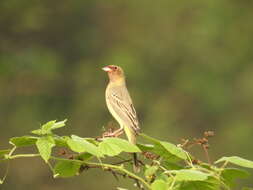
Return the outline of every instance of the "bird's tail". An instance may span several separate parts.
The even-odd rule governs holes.
[[[133,163],[134,161],[133,165],[133,169],[135,173],[141,172],[140,171],[140,167],[138,162],[137,155],[136,153],[133,153]]]
[[[124,127],[125,132],[128,139],[131,144],[136,144],[136,135],[137,135],[135,131],[134,132],[131,128],[127,127]],[[140,167],[138,162],[137,155],[136,153],[133,153],[133,171],[137,173],[140,171]]]

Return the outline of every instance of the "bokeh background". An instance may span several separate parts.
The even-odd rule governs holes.
[[[45,0],[0,0],[0,7],[0,148],[6,148],[10,137],[24,135],[49,120],[68,118],[68,127],[58,131],[63,135],[75,134],[83,137],[96,136],[102,133],[102,127],[113,121],[105,105],[104,92],[108,77],[100,68],[109,64],[116,64],[123,67],[127,76],[128,87],[138,112],[143,132],[160,139],[167,140],[173,143],[180,143],[181,138],[201,137],[204,130],[214,130],[216,135],[211,140],[210,154],[212,161],[224,155],[238,155],[252,160],[253,112],[253,1],[222,0],[190,1],[186,0],[178,1],[121,1],[77,0],[73,1],[63,0],[59,1]],[[71,179],[53,179],[47,166],[39,159],[24,159],[12,161],[10,173],[5,183],[0,189],[7,190],[29,190],[106,189],[110,190],[118,186],[131,188],[127,180],[117,181],[109,174],[93,170]],[[204,159],[202,151],[196,150],[196,155]],[[252,185],[252,179],[244,181],[244,185]],[[0,171],[4,169],[1,164]]]

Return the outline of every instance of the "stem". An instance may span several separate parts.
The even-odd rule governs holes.
[[[131,159],[127,159],[129,160],[124,160],[120,162],[115,163],[112,165],[120,165],[124,163],[131,162],[133,160]]]
[[[220,169],[219,168],[218,173],[212,171],[202,167],[198,167],[197,169],[206,173],[210,174],[210,176],[211,176],[218,180],[221,184],[222,186],[223,184],[223,186],[226,190],[230,190],[229,186],[223,182],[223,179],[222,181],[220,174],[221,176],[221,171],[224,169]]]
[[[222,164],[221,169],[223,169],[227,166],[228,162],[229,161],[225,161],[223,165]]]
[[[109,164],[95,163],[86,163],[86,164],[95,166],[99,166],[101,167],[113,169],[118,170],[138,180],[144,184],[148,189],[151,189],[151,187],[145,180],[131,172],[130,172],[122,167],[121,166],[117,166]]]
[[[54,174],[54,169],[50,162],[48,162],[48,165],[52,173]]]
[[[141,182],[149,189],[151,189],[151,187],[145,180],[131,172],[130,172],[122,167],[123,166],[119,166],[108,164],[99,163],[87,162],[79,160],[71,160],[63,158],[62,158],[51,156],[51,159],[63,161],[71,161],[79,163],[88,165],[93,166],[98,166],[102,168],[108,168],[120,171],[135,179],[140,181]]]
[[[173,190],[174,185],[176,180],[176,177],[174,177],[172,182],[169,188],[169,189]]]
[[[81,160],[71,159],[62,158],[53,156],[52,156],[49,158],[53,160],[64,161],[69,161],[78,163],[82,164],[86,164],[87,163]]]
[[[17,154],[19,155],[14,155],[9,157],[9,159],[23,158],[28,157],[38,157],[41,155],[39,154]]]
[[[10,166],[10,162],[8,162],[7,165],[6,171],[3,178],[1,179],[0,180],[0,185],[3,184],[8,174]]]
[[[1,180],[0,178],[0,184],[3,184],[8,174],[10,165],[10,158],[12,154],[13,154],[16,149],[16,146],[14,146],[9,153],[7,157],[3,160],[0,161],[8,160],[9,162],[7,164],[7,168],[4,176]]]
[[[119,166],[108,164],[98,163],[86,162],[79,160],[73,160],[62,158],[51,156],[51,159],[55,160],[66,161],[70,161],[93,166],[98,166],[102,168],[108,168],[121,171],[122,172],[135,179],[140,181],[141,182],[149,189],[151,189],[151,187],[145,180],[131,172],[130,172],[122,167],[123,166]],[[6,159],[4,160],[8,160],[20,158],[34,157],[38,157],[41,155],[37,154],[17,154],[19,155],[14,155],[9,157]]]
[[[188,164],[193,168],[195,168],[192,162],[192,160],[188,152],[186,151],[184,151],[186,155],[189,160],[189,163]]]
[[[0,160],[0,163],[2,161],[6,161],[19,158],[23,158],[34,157],[38,157],[41,155],[39,154],[19,154],[11,156],[11,154],[9,154],[8,157],[4,158],[5,159]]]
[[[11,157],[12,153],[13,154],[17,147],[15,145],[11,150],[8,155],[8,157]]]
[[[207,148],[204,146],[202,146],[204,150],[205,155],[209,164],[211,164],[211,162]]]

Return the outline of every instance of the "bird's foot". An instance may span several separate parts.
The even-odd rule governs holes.
[[[100,137],[98,137],[94,138],[98,141],[103,141],[104,138],[117,137],[118,137],[124,133],[124,129],[122,128],[121,130],[121,128],[117,130],[114,131],[111,127],[109,130],[104,132]]]
[[[112,130],[104,132],[102,135],[103,138],[108,137],[117,137],[123,134],[124,130],[123,129],[119,129],[115,131],[112,131]]]

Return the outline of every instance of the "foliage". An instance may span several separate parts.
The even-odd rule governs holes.
[[[99,168],[103,171],[111,172],[117,180],[121,176],[132,179],[136,187],[140,189],[163,190],[203,190],[229,190],[235,186],[235,181],[239,178],[245,178],[249,176],[248,172],[240,168],[232,168],[228,167],[228,163],[247,168],[253,168],[253,162],[236,156],[227,157],[223,157],[215,162],[214,164],[201,162],[195,158],[187,151],[183,149],[184,145],[175,145],[168,142],[158,140],[144,134],[140,134],[141,139],[146,142],[134,145],[123,139],[115,137],[111,138],[83,138],[75,135],[67,136],[58,136],[52,131],[65,126],[66,120],[58,122],[51,121],[41,126],[41,128],[31,132],[34,136],[24,136],[11,138],[9,142],[13,147],[10,149],[0,150],[0,162],[7,162],[13,159],[29,157],[40,157],[46,162],[53,173],[53,177],[63,177],[63,178],[76,176],[93,168]],[[132,159],[126,159],[127,155],[134,153],[138,153],[139,157],[138,162],[141,168],[141,172],[136,174],[132,170]],[[26,154],[14,154],[17,148],[35,146],[38,148],[38,153]],[[112,163],[109,157],[119,160],[117,163]],[[57,147],[61,149],[57,153],[54,151]],[[8,172],[0,182],[3,183]],[[204,139],[196,139],[198,143]],[[204,147],[208,146],[205,139]]]
[[[252,137],[253,131],[252,122],[253,100],[253,57],[252,53],[253,45],[253,1],[223,0],[199,1],[148,1],[144,0],[136,1],[64,0],[60,1],[45,0],[41,1],[17,0],[0,0],[1,17],[0,44],[0,113],[1,117],[0,150],[5,148],[10,137],[23,135],[25,131],[31,131],[39,121],[48,121],[52,118],[67,118],[73,128],[61,130],[66,134],[76,134],[82,137],[94,137],[112,118],[105,107],[104,94],[107,78],[100,68],[108,64],[118,64],[124,68],[127,78],[128,87],[137,110],[141,126],[145,133],[175,143],[179,137],[196,136],[203,130],[214,130],[218,133],[213,144],[212,155],[236,155],[240,153],[253,161],[253,151],[248,151],[253,145]],[[103,172],[99,183],[87,183],[80,177],[74,178],[72,184],[67,180],[46,180],[40,176],[46,174],[42,164],[33,168],[34,172],[42,175],[33,175],[33,172],[26,172],[29,183],[34,189],[48,189],[48,185],[55,190],[60,184],[61,190],[74,189],[102,189],[108,182]],[[27,183],[22,177],[24,172],[17,172],[19,183],[19,190],[27,190]],[[10,180],[0,189],[16,189],[17,180]],[[15,161],[16,165],[20,162],[25,166],[29,166],[30,159]],[[242,181],[246,186],[252,183],[252,179]],[[86,181],[92,181],[93,175],[86,175]],[[67,141],[56,141],[57,146]],[[125,180],[123,185],[129,183]]]

